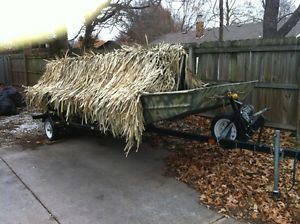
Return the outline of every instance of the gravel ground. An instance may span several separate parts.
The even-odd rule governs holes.
[[[0,147],[5,147],[13,145],[20,145],[33,147],[42,144],[46,140],[43,133],[43,123],[39,120],[33,120],[30,113],[25,111],[17,115],[11,116],[0,116]]]

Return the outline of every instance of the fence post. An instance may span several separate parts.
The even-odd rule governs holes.
[[[196,59],[195,55],[194,46],[190,45],[189,48],[189,68],[192,73],[195,74],[196,70]]]
[[[11,55],[7,55],[7,69],[8,75],[9,85],[14,85],[13,73],[12,70]]]
[[[299,148],[300,148],[300,76],[300,65],[298,62],[296,65],[296,79],[298,87],[297,94],[297,109],[296,126],[296,147]],[[297,51],[296,54],[296,61],[299,62],[300,58],[300,51]],[[298,40],[297,43],[296,45],[298,45]]]
[[[27,87],[29,84],[28,76],[27,67],[27,58],[25,52],[23,54],[24,65],[24,69],[25,83]]]
[[[9,57],[8,55],[4,55],[3,58],[4,67],[5,79],[5,84],[7,85],[11,85],[11,79],[9,71],[9,68],[8,59],[9,61],[8,57]]]
[[[300,86],[298,83],[298,88],[297,93],[298,91],[297,98],[297,115],[296,120],[297,118],[296,125],[296,147],[299,148],[300,148]]]

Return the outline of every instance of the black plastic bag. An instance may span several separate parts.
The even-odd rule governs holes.
[[[0,115],[4,115],[6,116],[10,115],[14,115],[18,113],[17,111],[17,107],[20,107],[24,105],[24,102],[22,97],[20,93],[13,87],[6,87],[1,90],[0,91]]]

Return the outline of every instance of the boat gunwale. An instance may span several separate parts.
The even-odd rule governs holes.
[[[252,81],[237,82],[227,83],[217,84],[212,86],[196,88],[194,89],[184,90],[174,91],[160,92],[150,93],[146,92],[142,93],[141,97],[146,96],[144,97],[151,96],[170,95],[181,94],[185,94],[194,92],[211,88],[215,88],[224,87],[229,86],[227,87],[234,86],[242,84],[253,84],[258,83],[258,80],[254,80]]]

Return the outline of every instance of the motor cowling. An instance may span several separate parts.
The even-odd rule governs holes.
[[[242,120],[243,120],[246,130],[245,131],[249,137],[253,135],[258,129],[264,125],[265,120],[262,114],[263,113],[256,113],[254,107],[251,105],[243,105],[240,110]]]
[[[253,115],[255,112],[255,110],[253,106],[251,105],[243,105],[240,110],[241,116],[244,120],[246,122],[249,124],[251,123],[253,116]]]

